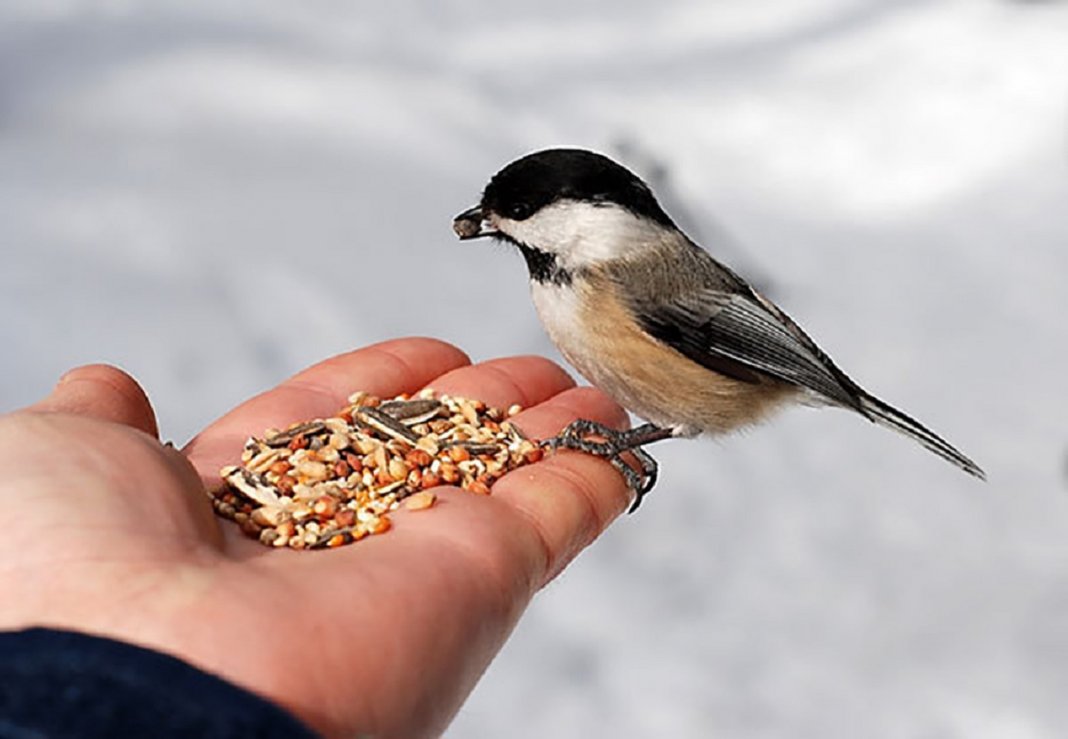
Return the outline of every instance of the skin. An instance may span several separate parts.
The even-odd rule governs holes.
[[[361,349],[320,363],[230,411],[198,434],[180,453],[159,443],[153,410],[137,382],[113,366],[85,366],[67,373],[48,397],[27,409],[0,416],[0,495],[14,515],[0,543],[0,630],[47,626],[99,634],[167,652],[273,700],[325,735],[429,736],[446,727],[533,597],[626,508],[629,496],[620,476],[604,460],[565,451],[506,475],[486,498],[443,486],[431,511],[393,513],[393,530],[341,549],[313,552],[268,549],[242,536],[234,525],[214,517],[204,492],[223,464],[236,460],[248,434],[337,411],[355,388],[386,396],[427,387],[504,407],[517,402],[527,409],[514,420],[529,436],[550,437],[579,416],[623,428],[623,411],[595,388],[578,388],[560,367],[536,356],[499,359],[473,365],[459,349],[432,339],[400,339]]]

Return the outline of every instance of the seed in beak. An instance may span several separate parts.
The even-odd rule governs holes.
[[[483,229],[483,213],[480,207],[476,206],[456,216],[453,222],[453,230],[461,240],[473,239],[482,236],[489,235],[492,231]]]

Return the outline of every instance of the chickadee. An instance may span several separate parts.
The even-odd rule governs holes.
[[[968,473],[985,480],[985,474],[976,464],[926,427],[866,392],[840,370],[788,315],[679,231],[643,180],[605,156],[581,149],[549,149],[521,157],[493,176],[483,193],[480,204],[458,215],[452,226],[461,240],[490,236],[517,246],[528,264],[534,306],[547,332],[562,354],[583,376],[647,423],[623,433],[586,420],[577,420],[548,444],[583,451],[610,459],[636,494],[632,512],[656,481],[657,463],[640,447],[665,438],[722,433],[757,422],[790,401],[847,408],[911,438]],[[625,463],[621,455],[629,451],[639,463],[640,471]]]

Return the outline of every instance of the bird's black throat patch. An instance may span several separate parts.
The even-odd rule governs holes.
[[[531,279],[542,284],[567,285],[572,282],[572,274],[560,264],[556,255],[518,242],[513,242],[518,247],[526,262]]]

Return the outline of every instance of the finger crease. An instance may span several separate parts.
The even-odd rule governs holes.
[[[557,558],[553,554],[553,548],[546,530],[538,517],[525,507],[518,506],[514,502],[504,506],[514,514],[519,516],[522,521],[528,525],[533,534],[535,547],[540,555],[540,561],[538,570],[532,573],[531,581],[537,583],[538,588],[542,587],[551,573],[555,571]]]
[[[584,545],[606,528],[613,517],[601,515],[600,507],[596,504],[597,495],[593,485],[588,478],[563,465],[547,466],[546,470],[557,477],[577,491],[584,505],[585,511],[581,518],[584,526],[590,533]]]
[[[521,405],[525,407],[529,404],[529,400],[523,388],[509,373],[498,366],[493,364],[485,364],[478,368],[484,371],[490,371],[506,382],[510,387],[512,391],[519,399]]]

